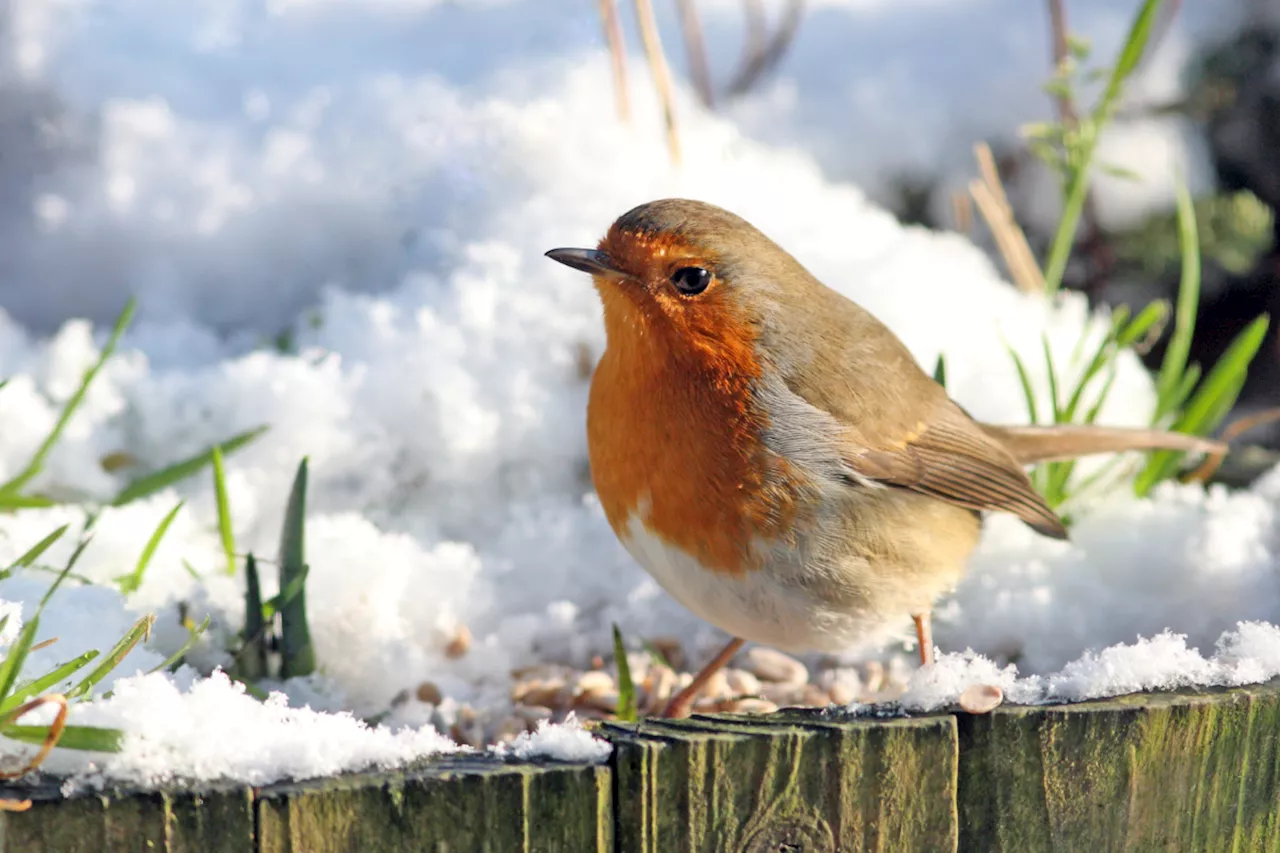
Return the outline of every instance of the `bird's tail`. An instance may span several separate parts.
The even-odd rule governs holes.
[[[1161,449],[1202,453],[1225,453],[1227,444],[1214,440],[1181,433],[1139,428],[1117,428],[1067,424],[1047,426],[1001,426],[982,424],[984,430],[1004,445],[1020,463],[1026,465],[1040,462],[1070,459],[1096,454],[1128,451]]]

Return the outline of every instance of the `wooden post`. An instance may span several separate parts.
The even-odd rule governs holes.
[[[1064,706],[999,708],[985,716],[945,713],[911,718],[850,718],[844,713],[791,709],[768,716],[720,715],[603,726],[616,748],[608,765],[504,762],[481,756],[453,756],[400,772],[359,774],[263,787],[225,786],[198,791],[108,792],[63,797],[57,785],[0,785],[0,797],[33,801],[26,812],[0,812],[0,853],[405,853],[421,851],[492,851],[498,853],[653,853],[712,851],[747,853],[923,850],[980,853],[1164,850],[1243,853],[1280,850],[1280,685],[1280,679],[1264,685],[1196,693],[1148,694]]]
[[[961,849],[995,853],[1076,850],[1095,852],[1141,850],[1200,852],[1280,850],[1280,694],[1274,681],[1269,685],[1197,694],[1132,695],[1111,700],[1052,707],[1003,707],[985,716],[959,715]]]
[[[472,851],[490,853],[577,853],[613,853],[613,824],[608,770],[603,766],[512,764],[480,759],[464,759],[435,763],[419,771],[396,774],[368,774],[264,788],[257,800],[260,853],[362,853],[366,851]]]
[[[64,798],[57,785],[44,785],[37,788],[8,787],[4,793],[9,798],[27,797],[33,802],[30,811],[4,814],[0,837],[0,853],[133,853],[139,851],[162,853],[247,853],[254,850],[253,794],[247,786],[221,787],[199,792],[186,791],[135,793],[110,792]]]
[[[768,718],[721,715],[607,727],[616,748],[613,760],[618,849],[634,853],[665,853],[669,851],[739,851],[749,853],[793,849],[816,853],[834,853],[838,850],[954,850],[958,829],[955,806],[957,763],[955,722],[950,716],[880,721],[834,722],[820,713],[795,712]]]

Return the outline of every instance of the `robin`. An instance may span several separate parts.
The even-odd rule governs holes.
[[[1045,536],[1066,539],[1065,525],[1032,486],[1023,465],[1098,453],[1157,448],[1209,452],[1221,444],[1180,433],[1084,426],[996,426],[975,421],[919,366],[903,343],[869,312],[817,280],[798,261],[744,219],[715,206],[694,200],[666,199],[639,205],[616,220],[595,249],[553,248],[546,256],[592,276],[602,302],[607,345],[592,378],[586,418],[591,475],[607,520],[627,551],[681,604],[733,638],[665,708],[665,717],[686,716],[703,685],[749,641],[793,652],[835,652],[885,639],[907,614],[915,623],[922,666],[933,662],[930,614],[934,601],[961,578],[987,511],[1011,513]]]

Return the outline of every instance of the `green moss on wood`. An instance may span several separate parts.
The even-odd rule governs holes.
[[[371,774],[268,787],[258,793],[259,850],[263,853],[391,853],[395,851],[491,851],[495,853],[612,852],[612,819],[607,768],[572,765],[510,765],[474,760],[436,763],[425,769],[401,774]]]
[[[1224,852],[1280,849],[1280,690],[1274,684],[1213,693],[1145,695],[1049,708],[1005,707],[983,717],[960,716],[960,785],[961,849],[979,851],[1137,851],[1160,850]]]
[[[33,799],[29,812],[0,813],[0,853],[92,853],[128,851],[171,853],[399,853],[403,851],[573,851],[776,853],[780,851],[1058,851],[1212,851],[1216,853],[1280,850],[1280,682],[1246,688],[1195,694],[1144,695],[1059,707],[1003,707],[986,716],[944,714],[904,719],[837,719],[819,712],[791,711],[763,718],[727,715],[604,727],[616,747],[611,766],[505,764],[473,757],[440,760],[405,772],[356,775],[255,789],[241,786],[208,791],[110,792],[62,798],[57,787],[0,786],[0,797]]]
[[[0,814],[0,853],[133,853],[138,850],[159,853],[248,853],[254,849],[252,792],[246,787],[222,789],[199,793],[189,791],[137,793],[119,792],[62,797],[57,786],[32,788],[10,787],[0,793],[11,799],[31,798],[30,811]]]
[[[746,853],[794,849],[815,853],[841,851],[954,850],[957,834],[955,802],[957,760],[954,721],[946,716],[909,720],[833,723],[814,713],[771,718],[723,716],[696,717],[683,721],[650,721],[607,729],[615,745],[615,809],[620,850],[648,853],[677,850]]]

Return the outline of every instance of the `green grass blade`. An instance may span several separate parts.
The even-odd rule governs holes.
[[[635,687],[632,677],[621,633],[615,622],[613,626],[613,642],[618,674],[619,697],[616,712],[616,720],[623,722],[635,722],[638,718]]]
[[[1110,75],[1094,118],[1101,123],[1109,118],[1110,112],[1120,95],[1125,81],[1136,68],[1144,53],[1161,4],[1161,0],[1146,0],[1133,20],[1120,55]]]
[[[112,502],[113,506],[120,506],[155,493],[196,474],[212,464],[215,446],[224,457],[242,448],[258,438],[268,430],[268,426],[260,426],[235,436],[198,454],[170,465],[160,470],[137,479],[125,486]]]
[[[65,524],[49,534],[29,549],[9,566],[9,571],[32,566],[39,557],[61,538],[70,527]]]
[[[1176,419],[1171,428],[1178,431],[1201,435],[1206,435],[1214,431],[1232,408],[1246,380],[1248,367],[1264,340],[1269,322],[1267,314],[1257,318],[1235,338],[1197,389],[1180,416]],[[1158,451],[1153,453],[1147,465],[1134,480],[1135,494],[1146,495],[1158,482],[1175,474],[1184,454],[1172,451]]]
[[[56,501],[40,496],[22,495],[15,492],[0,492],[0,510],[16,511],[14,510],[47,508],[58,505]]]
[[[1019,354],[1010,345],[1006,344],[1006,348],[1014,363],[1024,397],[1028,412],[1029,423],[1033,425],[1039,423],[1038,410],[1035,393],[1025,366]]]
[[[122,661],[143,638],[149,634],[155,618],[153,614],[148,614],[137,621],[112,648],[92,671],[66,694],[68,701],[87,695],[103,678],[119,665]]]
[[[15,708],[28,699],[45,691],[69,677],[97,657],[99,653],[97,650],[91,650],[54,669],[44,676],[20,684],[14,688],[13,693],[0,702],[0,715]]]
[[[281,540],[279,566],[279,586],[282,591],[298,588],[290,596],[288,601],[281,600],[279,609],[281,632],[281,678],[287,678],[309,674],[315,670],[316,662],[306,616],[306,599],[304,581],[307,569],[304,552],[306,495],[308,476],[308,460],[304,457],[299,466],[287,505]]]
[[[1074,422],[1076,413],[1086,391],[1094,380],[1108,364],[1113,364],[1118,351],[1115,345],[1115,337],[1109,333],[1100,343],[1081,377],[1077,382],[1064,409],[1062,418],[1063,422]]]
[[[1117,364],[1113,360],[1110,365],[1110,369],[1097,398],[1092,406],[1086,411],[1083,422],[1087,424],[1094,424],[1109,394],[1118,375]]]
[[[1048,463],[1043,466],[1046,472],[1044,476],[1041,491],[1042,495],[1051,508],[1056,509],[1066,501],[1066,486],[1074,470],[1075,464],[1074,460],[1066,460]]]
[[[1182,377],[1180,382],[1169,398],[1170,412],[1177,412],[1181,410],[1197,386],[1201,375],[1201,367],[1193,362],[1186,370]]]
[[[1042,493],[1050,507],[1056,510],[1066,504],[1073,494],[1077,494],[1097,478],[1087,478],[1076,485],[1069,495],[1067,488],[1068,484],[1075,471],[1077,463],[1073,460],[1048,463],[1044,468],[1046,472],[1043,476]],[[1117,370],[1114,358],[1108,361],[1110,369],[1095,401],[1086,412],[1081,422],[1090,424],[1094,423],[1110,392],[1117,375]],[[1069,421],[1076,422],[1073,406]],[[1083,390],[1083,383],[1078,387]]]
[[[1218,425],[1210,422],[1210,415],[1221,407],[1221,401],[1227,400],[1229,409],[1247,375],[1248,367],[1261,346],[1269,324],[1269,316],[1263,315],[1257,318],[1236,337],[1215,364],[1188,403],[1174,428],[1181,431],[1206,434]]]
[[[1045,282],[1046,292],[1052,294],[1060,289],[1071,251],[1074,247],[1075,236],[1084,207],[1088,185],[1088,168],[1087,163],[1074,174],[1069,185],[1061,219],[1050,247],[1050,251],[1045,268]]]
[[[204,634],[211,622],[211,617],[206,616],[202,623],[197,627],[189,632],[188,638],[180,648],[163,662],[148,672],[155,673],[162,671],[174,669],[182,661],[186,654],[192,647],[197,639]]]
[[[211,453],[219,535],[229,576],[234,576],[236,568],[235,546],[231,523],[228,492],[226,485],[223,458],[220,448],[215,446]]]
[[[1042,334],[1041,339],[1048,379],[1050,398],[1052,407],[1053,423],[1061,423],[1063,413],[1060,407],[1060,400],[1058,388],[1058,381],[1049,341],[1047,334]]]
[[[70,575],[73,568],[93,538],[92,532],[86,532],[81,538],[71,555],[66,565],[59,573],[57,577],[46,591],[37,609],[37,615],[42,612],[64,580]]]
[[[17,638],[0,664],[0,699],[7,698],[11,693],[24,663],[34,641],[35,635],[39,625],[39,612],[24,624]]]
[[[248,554],[245,565],[246,586],[244,620],[244,640],[240,651],[236,656],[236,666],[239,675],[246,679],[255,680],[265,677],[268,673],[268,662],[266,637],[267,625],[263,606],[257,562],[253,554]]]
[[[176,516],[183,507],[185,503],[180,501],[162,520],[153,533],[141,554],[133,572],[118,579],[121,592],[127,595],[135,592],[140,586],[146,570],[160,543]]]
[[[933,379],[945,389],[946,387],[946,366],[944,354],[939,353],[933,373]]]
[[[57,744],[57,748],[110,753],[118,752],[122,749],[125,733],[118,729],[83,726],[68,725],[63,730]],[[49,726],[10,725],[0,730],[0,734],[20,742],[39,745],[43,743],[49,734]]]
[[[42,470],[49,454],[60,438],[70,420],[83,401],[89,387],[103,366],[112,356],[121,336],[131,321],[137,305],[131,296],[120,314],[110,335],[96,362],[85,372],[77,389],[65,405],[52,430],[35,452],[25,468],[15,477],[0,487],[0,493],[17,493]]]
[[[274,618],[276,614],[281,612],[284,607],[296,599],[299,594],[304,592],[306,578],[309,573],[309,565],[304,564],[301,572],[294,575],[289,579],[287,586],[274,597],[265,601],[263,609],[263,618],[268,620]]]
[[[1141,341],[1167,319],[1171,304],[1165,299],[1157,299],[1148,304],[1117,336],[1117,342],[1122,347],[1129,347]]]
[[[1173,331],[1156,380],[1157,402],[1156,420],[1176,410],[1169,405],[1174,391],[1182,380],[1189,354],[1199,305],[1201,278],[1199,245],[1193,203],[1184,182],[1178,180],[1176,184],[1177,202],[1177,224],[1181,254],[1181,273]]]

